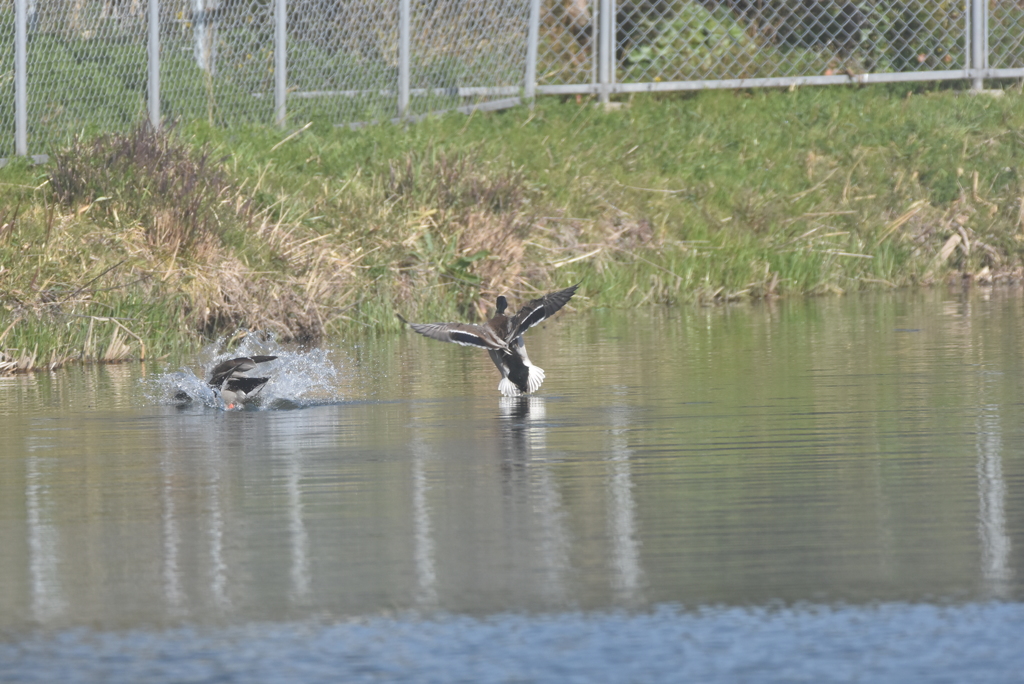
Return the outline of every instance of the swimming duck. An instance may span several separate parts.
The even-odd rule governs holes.
[[[236,358],[224,361],[213,368],[208,385],[218,391],[226,407],[230,409],[238,407],[245,403],[262,390],[270,378],[266,377],[250,377],[243,374],[253,369],[259,364],[275,360],[277,356],[253,356]]]
[[[523,339],[523,334],[530,328],[542,322],[560,310],[571,298],[578,288],[580,284],[545,295],[528,302],[513,316],[507,316],[508,301],[504,295],[496,298],[496,315],[484,324],[446,323],[421,324],[410,323],[400,316],[398,317],[418,333],[436,340],[483,348],[487,350],[491,359],[502,375],[498,388],[503,396],[520,396],[538,391],[545,377],[545,371],[530,362]]]

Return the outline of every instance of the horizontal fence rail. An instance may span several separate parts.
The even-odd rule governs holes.
[[[348,127],[389,120],[416,120],[431,113],[513,107],[538,95],[593,95],[604,101],[617,94],[709,89],[967,79],[978,90],[985,79],[1024,78],[1024,0],[2,0],[0,20],[0,157],[45,153],[75,134],[125,130],[147,119],[157,128],[166,120],[204,120],[216,125],[256,123],[281,125],[317,119]]]

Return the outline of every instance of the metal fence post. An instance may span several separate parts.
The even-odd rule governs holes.
[[[193,6],[193,27],[195,56],[199,67],[211,75],[215,73],[216,67],[216,12],[218,8],[218,0],[192,0]]]
[[[982,7],[983,19],[983,25],[982,29],[983,35],[983,56],[982,60],[983,64],[982,68],[987,72],[990,67],[989,59],[991,54],[989,42],[991,36],[989,24],[991,12],[991,3],[984,0],[977,0]]]
[[[586,0],[588,7],[592,7],[591,28],[592,28],[589,42],[590,54],[590,74],[591,84],[596,88],[599,82],[598,73],[598,65],[600,61],[600,53],[599,44],[600,36],[598,30],[601,15],[600,4],[603,0]]]
[[[617,23],[618,15],[618,0],[609,0],[609,26],[607,48],[608,46],[608,60],[609,78],[608,82],[610,86],[614,86],[617,82],[617,71],[618,27]]]
[[[161,124],[160,81],[159,0],[149,0],[148,5],[148,87],[147,91],[149,120],[154,131],[159,131]]]
[[[287,85],[287,9],[286,0],[275,0],[275,36],[274,40],[275,60],[275,85],[274,89],[275,103],[275,119],[278,126],[282,127],[286,125],[287,111],[286,107]]]
[[[972,0],[970,17],[971,27],[971,56],[972,90],[978,92],[984,89],[984,80],[981,74],[987,61],[985,51],[987,42],[985,34],[985,24],[986,0]]]
[[[599,31],[597,44],[599,53],[599,99],[601,103],[608,103],[611,80],[612,62],[612,54],[610,48],[614,44],[613,27],[614,0],[600,0],[599,21]]]
[[[17,155],[27,155],[27,83],[26,72],[27,60],[26,56],[27,30],[27,0],[15,0],[15,61],[14,65],[15,95],[15,151]]]
[[[410,71],[411,15],[410,0],[400,0],[399,17],[399,37],[398,110],[398,117],[405,117],[408,112],[410,93]]]
[[[532,108],[536,90],[536,76],[539,38],[540,6],[540,0],[531,0],[529,13],[527,39],[526,69],[524,87],[524,95],[529,101]]]

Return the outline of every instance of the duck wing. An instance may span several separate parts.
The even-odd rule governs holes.
[[[233,376],[252,370],[258,364],[274,360],[278,357],[274,356],[253,356],[251,357],[241,357],[227,360],[215,366],[211,373],[211,378],[209,382],[210,386],[218,386],[224,383],[224,381]]]
[[[579,287],[579,283],[571,287],[547,294],[537,299],[532,300],[523,305],[520,309],[511,319],[509,329],[509,339],[514,339],[524,333],[530,328],[540,323],[560,310],[572,297]]]
[[[490,350],[507,348],[507,344],[489,326],[459,323],[435,323],[429,324],[407,323],[413,330],[422,335],[439,341],[450,342],[466,346],[472,346]]]
[[[240,391],[246,395],[250,395],[255,391],[261,389],[269,380],[269,378],[263,377],[234,377],[228,379],[224,384],[223,389],[227,391],[236,393]]]

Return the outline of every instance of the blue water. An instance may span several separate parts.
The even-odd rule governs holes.
[[[218,629],[179,628],[161,631],[98,632],[82,629],[20,640],[16,645],[0,644],[0,680],[26,682],[106,683],[167,682],[189,683],[366,682],[468,683],[545,682],[557,683],[692,682],[832,683],[981,682],[1021,682],[1024,677],[1024,604],[987,603],[946,606],[893,603],[875,606],[707,607],[691,611],[664,605],[642,612],[572,612],[543,615],[442,616],[428,619],[411,616],[366,618],[334,623],[262,623]]]

